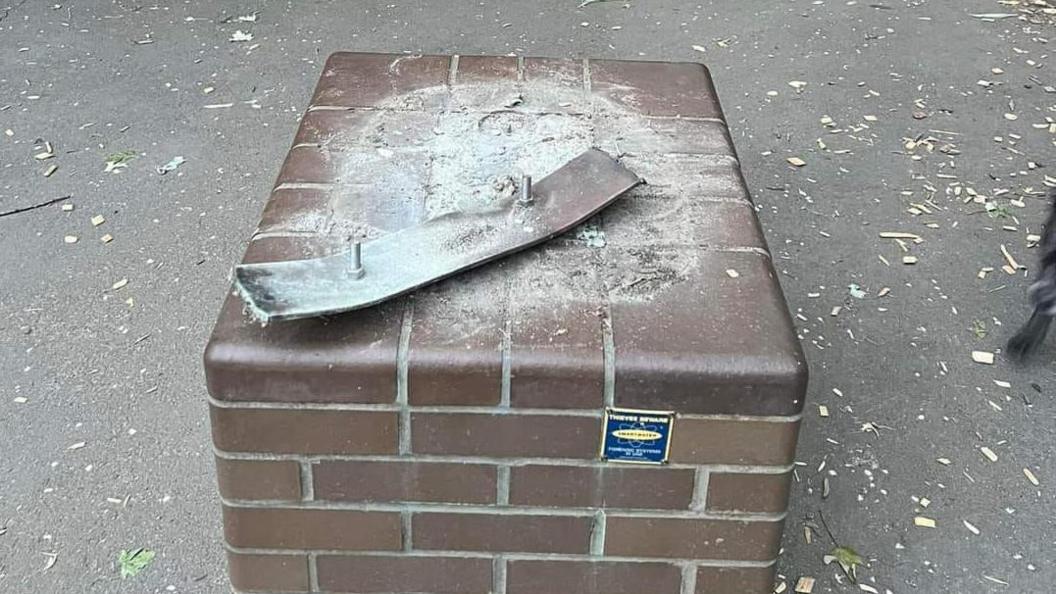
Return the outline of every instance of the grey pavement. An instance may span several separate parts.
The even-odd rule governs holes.
[[[710,65],[813,372],[780,571],[786,593],[802,575],[816,578],[815,592],[1051,592],[1056,581],[1056,465],[1050,454],[1056,441],[1056,336],[1029,367],[1012,367],[999,349],[1026,312],[1027,271],[1004,272],[1001,246],[1028,269],[1037,258],[1027,239],[1041,230],[1046,174],[1052,174],[1056,81],[1049,64],[1056,27],[1042,16],[982,19],[971,14],[1017,12],[1017,7],[991,0],[640,0],[601,2],[578,9],[576,0],[443,2],[419,0],[278,2],[0,0],[0,212],[70,194],[71,213],[55,205],[0,219],[0,593],[226,592],[200,354],[237,259],[251,233],[325,56],[336,50],[507,54],[702,61]],[[861,590],[823,559],[835,540],[862,553]],[[119,578],[117,552],[138,546],[158,551],[154,563],[134,579]],[[105,156],[126,149],[140,153],[121,173],[103,173]],[[177,155],[188,161],[164,177],[154,169]],[[993,366],[972,361],[975,350],[997,353]],[[42,141],[51,142],[55,158],[34,160]],[[882,232],[916,233],[901,247]],[[251,42],[229,42],[236,29],[253,34]],[[223,22],[258,10],[256,22]],[[935,520],[934,529],[915,525],[916,516]]]

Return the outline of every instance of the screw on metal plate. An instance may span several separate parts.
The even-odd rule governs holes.
[[[356,279],[362,278],[365,274],[365,270],[362,263],[361,243],[358,241],[352,241],[348,273],[352,277]]]
[[[532,177],[524,174],[521,179],[520,188],[520,193],[519,202],[525,206],[531,205],[533,201],[532,192]]]

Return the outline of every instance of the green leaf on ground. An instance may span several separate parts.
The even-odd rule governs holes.
[[[131,150],[126,150],[114,153],[113,153],[107,157],[105,167],[105,172],[113,172],[119,169],[127,167],[128,162],[138,157],[138,152]]]
[[[982,339],[986,337],[988,332],[985,323],[980,320],[973,320],[971,329],[977,339]]]
[[[121,578],[134,577],[151,564],[157,554],[154,551],[143,548],[139,548],[131,551],[125,550],[120,551],[118,562]]]
[[[857,582],[856,570],[858,566],[864,564],[864,560],[853,548],[845,546],[836,546],[829,554],[824,557],[824,562],[827,564],[834,561],[838,563],[843,571],[853,582]]]

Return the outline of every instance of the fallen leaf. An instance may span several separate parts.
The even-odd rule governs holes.
[[[121,578],[134,577],[150,565],[156,556],[155,552],[144,548],[140,548],[132,551],[124,550],[120,551],[118,558],[118,562]]]
[[[845,546],[837,546],[823,557],[823,562],[827,565],[833,562],[838,563],[843,571],[853,582],[857,582],[857,567],[864,564],[864,558],[859,555],[853,548]]]
[[[125,150],[115,153],[113,153],[106,158],[104,172],[109,173],[115,173],[122,169],[127,167],[129,162],[137,157],[138,155],[135,151],[129,150]]]

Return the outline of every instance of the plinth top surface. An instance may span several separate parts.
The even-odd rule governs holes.
[[[338,53],[330,56],[244,259],[245,263],[318,257],[344,251],[349,237],[374,238],[449,213],[482,211],[513,193],[522,174],[541,179],[589,147],[605,150],[646,181],[578,229],[540,246],[380,306],[324,319],[279,322],[262,328],[243,313],[239,298],[228,295],[205,357],[210,394],[218,400],[369,403],[409,402],[412,406],[503,405],[530,408],[596,408],[608,405],[707,414],[790,415],[802,408],[805,366],[707,69],[697,64],[461,56],[420,56]]]

